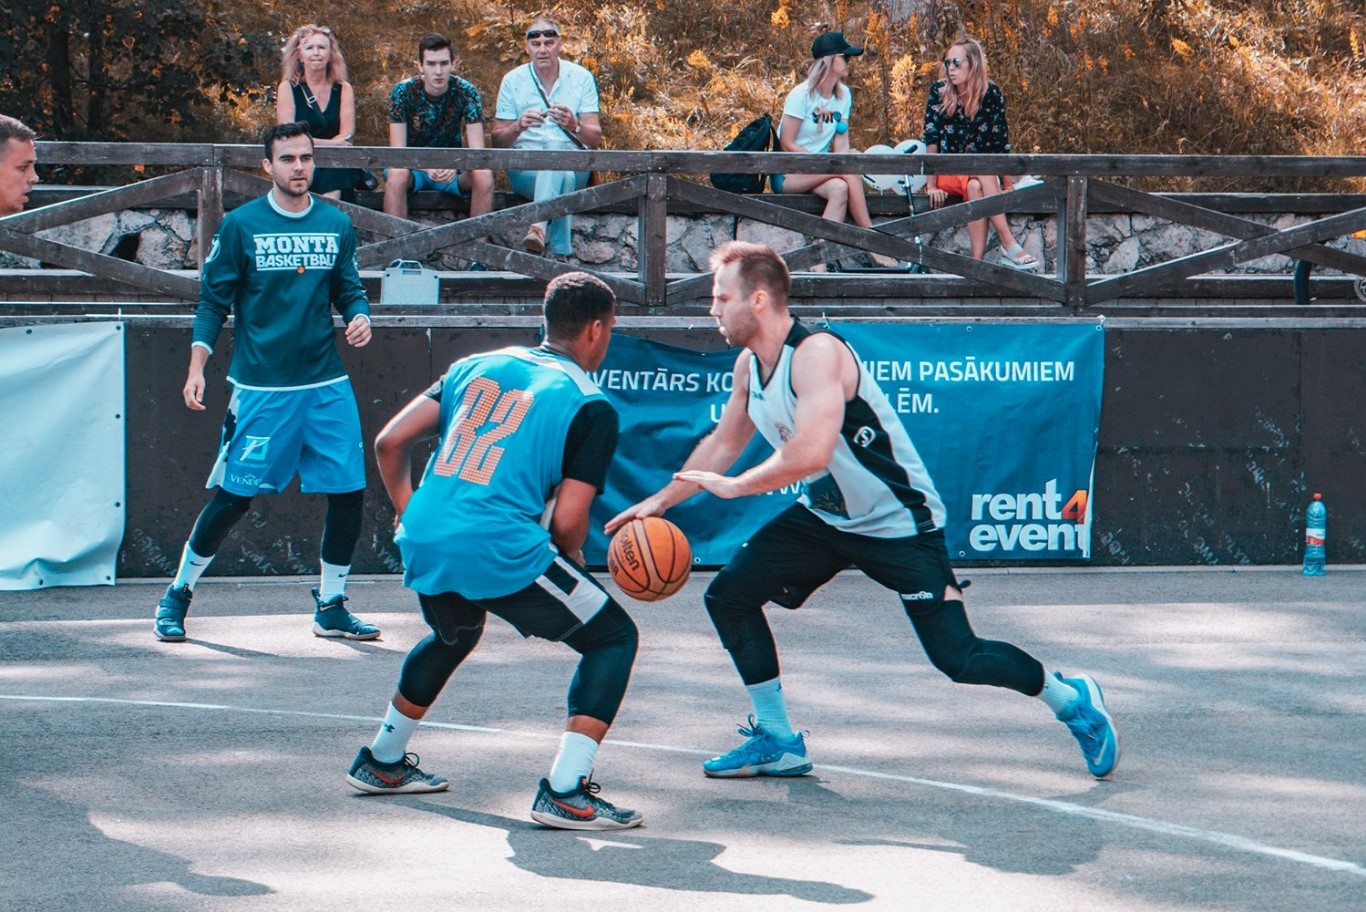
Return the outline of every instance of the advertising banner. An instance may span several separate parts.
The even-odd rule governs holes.
[[[0,590],[23,590],[58,586],[114,584],[116,558],[124,527],[125,473],[125,354],[123,324],[93,322],[0,329],[0,446],[0,478],[4,479],[0,504]]]
[[[1104,351],[1103,326],[1097,322],[1066,324],[837,324],[830,327],[851,343],[865,367],[889,397],[934,480],[948,512],[947,541],[954,560],[1050,560],[1090,558],[1091,541],[1091,491],[1101,408]]]
[[[1059,324],[923,324],[835,323],[830,326],[851,344],[863,366],[884,390],[924,460],[948,511],[947,545],[954,560],[1061,560],[1089,558],[1091,543],[1091,487],[1101,407],[1104,343],[1101,323]],[[595,565],[605,562],[606,540],[600,529],[605,520],[663,486],[718,419],[730,390],[736,351],[700,353],[619,334],[614,337],[606,361],[594,377],[621,414],[621,438],[603,496],[596,502],[584,559]],[[702,493],[667,514],[688,535],[698,565],[722,565],[752,532],[796,498],[796,485],[773,494],[725,501]],[[771,452],[757,436],[731,474],[756,464]]]

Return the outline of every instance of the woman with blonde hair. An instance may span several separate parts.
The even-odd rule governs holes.
[[[355,130],[355,97],[353,88],[347,80],[347,66],[339,44],[330,28],[308,23],[295,30],[282,48],[281,81],[277,89],[276,110],[278,123],[303,122],[308,125],[315,145],[350,146]],[[353,168],[337,169],[316,169],[312,191],[335,198],[364,180],[367,172]]]
[[[1011,151],[1003,94],[997,84],[989,80],[985,56],[980,44],[972,37],[962,37],[950,46],[942,61],[938,80],[931,88],[925,111],[923,140],[927,153],[1004,154]],[[932,207],[942,206],[950,193],[970,201],[1014,189],[1013,176],[928,174],[926,188]],[[989,217],[1001,247],[1001,259],[1004,264],[1021,269],[1034,269],[1039,262],[1023,249],[1011,232],[1005,213]],[[988,219],[978,219],[967,224],[972,257],[979,260],[985,257]]]
[[[779,134],[779,146],[782,151],[800,153],[848,152],[850,148],[848,132],[852,102],[851,91],[842,81],[849,73],[852,58],[862,54],[863,48],[849,45],[842,33],[832,31],[819,35],[811,46],[813,59],[807,79],[792,90],[786,98]],[[863,180],[860,174],[773,174],[770,179],[774,192],[812,193],[826,200],[823,218],[843,223],[847,215],[858,227],[871,228],[872,223],[863,189]],[[871,253],[874,263],[883,266],[896,266],[896,259]]]

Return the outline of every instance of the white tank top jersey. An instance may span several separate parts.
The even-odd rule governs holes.
[[[879,538],[902,538],[944,528],[947,514],[924,465],[888,398],[867,373],[849,343],[827,330],[816,330],[833,336],[853,352],[860,376],[856,395],[846,405],[839,439],[828,467],[802,480],[799,501],[826,523],[843,531]],[[795,320],[768,384],[760,382],[758,358],[751,357],[747,413],[761,435],[778,450],[795,434],[796,397],[791,380],[792,362],[797,346],[814,332]]]

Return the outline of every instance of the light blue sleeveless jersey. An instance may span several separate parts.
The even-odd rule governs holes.
[[[452,591],[473,600],[514,594],[536,580],[551,564],[556,552],[542,518],[561,480],[566,436],[577,413],[589,401],[606,397],[574,361],[542,349],[514,347],[467,357],[451,365],[441,382],[439,443],[404,514],[395,539],[405,563],[405,585],[428,596]]]

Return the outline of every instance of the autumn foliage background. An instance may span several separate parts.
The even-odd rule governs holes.
[[[473,0],[339,0],[312,4],[271,0],[137,0],[0,3],[0,111],[20,116],[50,139],[149,141],[252,141],[273,118],[273,89],[279,78],[279,47],[292,28],[308,20],[332,27],[342,42],[358,98],[358,144],[386,145],[389,87],[413,72],[416,37],[427,29],[445,32],[456,43],[457,71],[481,88],[489,122],[502,73],[524,61],[521,36],[531,17],[545,10],[563,24],[567,54],[596,72],[602,98],[607,149],[720,149],[746,121],[766,110],[778,114],[784,95],[804,74],[813,35],[834,27],[868,49],[851,74],[856,97],[850,138],[855,149],[919,136],[925,98],[944,48],[963,32],[977,36],[987,50],[991,77],[1004,88],[1016,152],[1065,152],[1356,155],[1366,134],[1366,11],[1361,0],[778,0],[564,0],[551,4]]]

